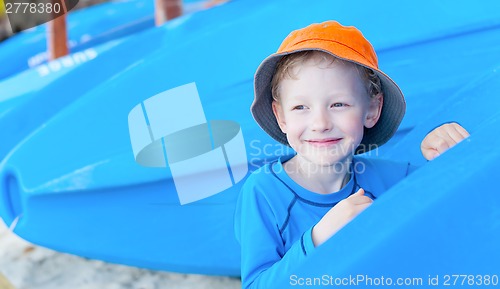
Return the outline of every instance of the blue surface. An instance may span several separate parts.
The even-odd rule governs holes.
[[[72,12],[67,15],[68,45],[71,54],[108,41],[129,35],[154,26],[154,1],[144,0],[125,0],[108,2]],[[0,43],[0,80],[4,79],[30,68],[47,62],[47,24],[43,24],[19,33]]]
[[[378,50],[382,69],[400,84],[407,98],[408,111],[397,137],[405,145],[399,148],[397,142],[380,149],[380,156],[389,156],[392,148],[400,150],[394,158],[419,160],[411,150],[420,145],[421,133],[463,113],[470,107],[440,108],[445,102],[458,97],[466,84],[492,104],[486,111],[476,110],[477,120],[494,117],[493,109],[495,101],[487,90],[498,83],[498,77],[489,75],[499,66],[500,30],[499,3],[494,1],[461,5],[455,1],[420,3],[403,8],[398,1],[386,1],[373,7],[366,3],[333,3],[329,1],[260,1],[240,0],[206,11],[198,17],[172,23],[171,30],[184,38],[152,37],[147,41],[157,49],[130,65],[125,70],[83,92],[50,120],[37,122],[40,127],[10,151],[1,164],[1,195],[0,215],[8,226],[20,215],[14,232],[28,240],[57,250],[108,261],[149,268],[182,272],[230,275],[239,275],[239,249],[233,235],[233,212],[241,183],[210,198],[185,206],[179,204],[169,170],[139,167],[134,161],[127,126],[127,115],[136,104],[162,91],[196,81],[207,120],[231,120],[241,124],[251,171],[282,153],[283,149],[266,135],[254,122],[248,110],[253,99],[252,76],[261,60],[276,50],[280,42],[291,30],[329,19],[336,19],[345,24],[357,26]],[[453,151],[427,166],[399,186],[428,187],[433,175],[427,167],[435,166],[444,172],[448,169],[460,170],[465,167],[458,161],[454,167],[442,165]],[[482,169],[477,162],[474,167],[488,177],[493,163],[486,161]],[[89,62],[80,66],[83,74],[75,73],[74,79],[94,73],[97,68],[84,68]],[[472,133],[471,144],[476,137],[486,148],[485,133]],[[430,217],[442,211],[434,208],[420,211]],[[386,236],[402,241],[409,232],[401,230],[401,235]],[[61,82],[51,88],[64,91],[68,82]],[[465,150],[472,145],[464,143],[456,147]],[[392,17],[371,17],[371,15],[386,15],[389,10]],[[449,216],[455,216],[451,208],[443,211]],[[348,245],[352,240],[346,237],[343,244]],[[440,235],[444,243],[451,240]],[[41,102],[36,107],[46,108]],[[431,117],[433,112],[441,117]]]
[[[136,35],[116,40],[66,56],[62,58],[26,71],[0,82],[0,140],[0,159],[4,158],[11,149],[55,114],[87,92],[119,74],[140,64],[142,60],[154,51],[160,51],[173,43],[179,44],[190,39],[185,37],[186,30],[198,30],[200,33],[220,24],[212,21],[213,15],[205,10],[200,12],[187,15],[166,23],[160,27],[154,27]]]

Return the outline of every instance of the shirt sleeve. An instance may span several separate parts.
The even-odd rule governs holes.
[[[314,227],[315,226],[313,226],[304,233],[302,237],[302,240],[305,252],[305,255],[309,255],[310,254],[314,251],[316,247],[314,245],[312,238],[312,231]]]
[[[240,243],[241,247],[241,256],[242,260],[241,267],[242,288],[274,288],[275,284],[288,280],[294,273],[294,268],[302,263],[306,256],[306,250],[313,250],[311,235],[311,230],[306,231],[303,236],[292,245],[289,250],[285,252],[285,247],[279,231],[279,217],[273,212],[272,208],[265,195],[253,186],[246,183],[243,187],[238,202],[235,217],[235,229],[236,237]]]

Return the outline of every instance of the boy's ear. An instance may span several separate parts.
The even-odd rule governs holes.
[[[286,124],[283,113],[283,110],[281,106],[277,101],[273,100],[272,103],[272,109],[278,124],[282,132],[286,134]]]
[[[368,110],[366,115],[365,122],[364,126],[367,128],[372,128],[378,121],[381,115],[381,113],[383,105],[383,93],[378,93],[378,94],[372,97],[371,98]]]

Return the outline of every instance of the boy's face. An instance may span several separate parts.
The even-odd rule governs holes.
[[[369,96],[356,68],[352,65],[336,61],[330,64],[313,58],[293,68],[294,78],[284,78],[280,84],[280,100],[273,102],[273,110],[281,129],[286,135],[289,143],[299,156],[312,163],[324,166],[330,166],[336,163],[343,163],[346,159],[351,157],[363,138],[364,127],[371,128],[376,124],[380,115],[383,100],[381,94],[374,97]]]

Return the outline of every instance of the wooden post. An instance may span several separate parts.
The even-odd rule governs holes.
[[[15,287],[3,276],[4,275],[0,273],[0,289],[15,289]]]
[[[67,15],[62,15],[52,20],[47,23],[48,43],[47,43],[49,55],[49,60],[53,60],[66,55],[69,53],[67,42],[66,16]]]
[[[155,22],[156,26],[160,26],[166,21],[177,17],[182,15],[182,0],[155,0]]]
[[[66,2],[63,0],[60,3],[62,9],[63,15],[58,17],[53,13],[53,17],[57,17],[55,18],[47,23],[47,43],[49,58],[49,60],[53,60],[66,55],[69,53],[67,37],[66,19],[66,15],[68,12],[66,5]],[[48,2],[54,5],[60,1],[55,0]]]

